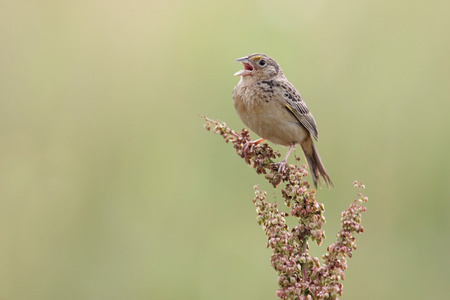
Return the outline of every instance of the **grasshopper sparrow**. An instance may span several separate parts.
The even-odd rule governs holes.
[[[243,123],[262,138],[251,142],[251,146],[267,140],[277,144],[289,147],[286,156],[279,165],[279,172],[284,171],[289,156],[296,144],[300,144],[310,169],[313,181],[316,188],[320,175],[328,186],[332,186],[332,182],[324,167],[311,136],[317,141],[318,137],[317,125],[311,113],[295,87],[288,81],[277,62],[265,54],[253,54],[236,60],[244,65],[244,70],[238,71],[234,76],[241,76],[240,80],[233,90],[233,99],[235,108]]]

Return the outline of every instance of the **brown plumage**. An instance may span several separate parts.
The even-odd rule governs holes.
[[[235,108],[243,123],[262,138],[277,144],[289,147],[286,157],[280,164],[279,171],[283,171],[290,153],[296,144],[300,144],[310,169],[314,184],[316,188],[321,175],[328,187],[332,186],[332,182],[324,167],[311,136],[317,141],[318,137],[317,125],[311,113],[295,87],[287,80],[282,70],[275,60],[264,54],[253,54],[236,60],[244,65],[244,69],[234,75],[242,77],[233,91],[233,99]]]

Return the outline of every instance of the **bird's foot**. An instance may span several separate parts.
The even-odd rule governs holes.
[[[278,173],[284,173],[286,169],[287,161],[288,160],[284,160],[282,161],[274,164],[277,165],[278,165]]]
[[[289,148],[285,157],[282,162],[276,163],[274,164],[277,165],[278,165],[278,173],[284,173],[286,169],[287,163],[287,161],[292,150],[294,149],[295,145],[296,144],[292,143]]]
[[[261,139],[263,138],[254,141],[250,141],[246,143],[244,149],[243,148],[244,159],[247,160],[248,153],[253,152],[254,148],[255,145],[259,145],[261,143],[265,141],[265,139]]]

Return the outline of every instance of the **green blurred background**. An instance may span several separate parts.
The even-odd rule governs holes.
[[[323,247],[311,247],[312,254],[320,256],[339,230],[340,214],[357,195],[351,184],[356,178],[366,184],[369,203],[363,222],[366,232],[358,238],[358,249],[347,268],[343,299],[441,299],[448,298],[450,230],[449,154],[450,138],[450,33],[449,5],[447,1],[183,1],[27,1],[0,1],[0,299],[276,299],[276,275],[269,263],[270,251],[265,248],[265,235],[255,220],[252,185],[264,182],[218,137],[204,130],[198,114],[225,121],[237,131],[243,127],[232,105],[231,92],[238,79],[232,75],[242,67],[233,60],[258,51],[273,56],[306,101],[318,122],[321,140],[317,146],[336,188],[318,190],[317,200],[326,204],[326,240]],[[275,146],[284,155],[287,148]],[[272,198],[272,189],[263,183]]]

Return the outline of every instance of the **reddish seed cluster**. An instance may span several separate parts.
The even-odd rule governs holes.
[[[253,167],[258,174],[265,174],[267,180],[275,187],[282,182],[282,174],[277,174],[278,166],[274,160],[281,156],[280,152],[275,152],[267,143],[248,146],[251,139],[248,130],[244,129],[238,133],[228,127],[224,122],[216,121],[203,117],[205,120],[204,128],[217,134],[220,134],[224,139],[226,143],[233,143],[236,152],[240,157],[244,159],[246,163]]]
[[[265,174],[265,178],[275,187],[284,182],[286,186],[281,192],[285,204],[290,210],[289,214],[278,210],[277,202],[271,203],[266,201],[267,193],[260,190],[259,186],[254,186],[255,194],[253,200],[257,214],[257,221],[264,231],[268,239],[267,244],[273,251],[270,262],[278,275],[278,283],[280,287],[276,294],[281,299],[315,300],[320,299],[337,299],[342,295],[343,287],[341,282],[344,278],[344,271],[347,267],[347,258],[352,257],[352,251],[356,249],[355,234],[364,232],[361,223],[361,214],[367,210],[362,204],[368,201],[367,197],[363,196],[361,190],[366,187],[355,180],[354,185],[359,190],[358,197],[341,216],[342,229],[337,235],[337,241],[329,246],[326,253],[322,257],[322,265],[317,257],[310,257],[309,252],[308,239],[320,246],[325,238],[325,234],[322,227],[325,222],[323,205],[315,200],[315,191],[304,178],[308,175],[305,165],[288,165],[282,173],[278,173],[278,167],[274,159],[281,156],[278,152],[274,152],[267,144],[248,146],[251,140],[248,131],[244,129],[238,133],[227,127],[225,123],[214,121],[205,117],[205,128],[221,135],[227,143],[232,142],[237,154],[241,157],[260,174]],[[285,218],[290,216],[295,217],[299,224],[290,230]]]

